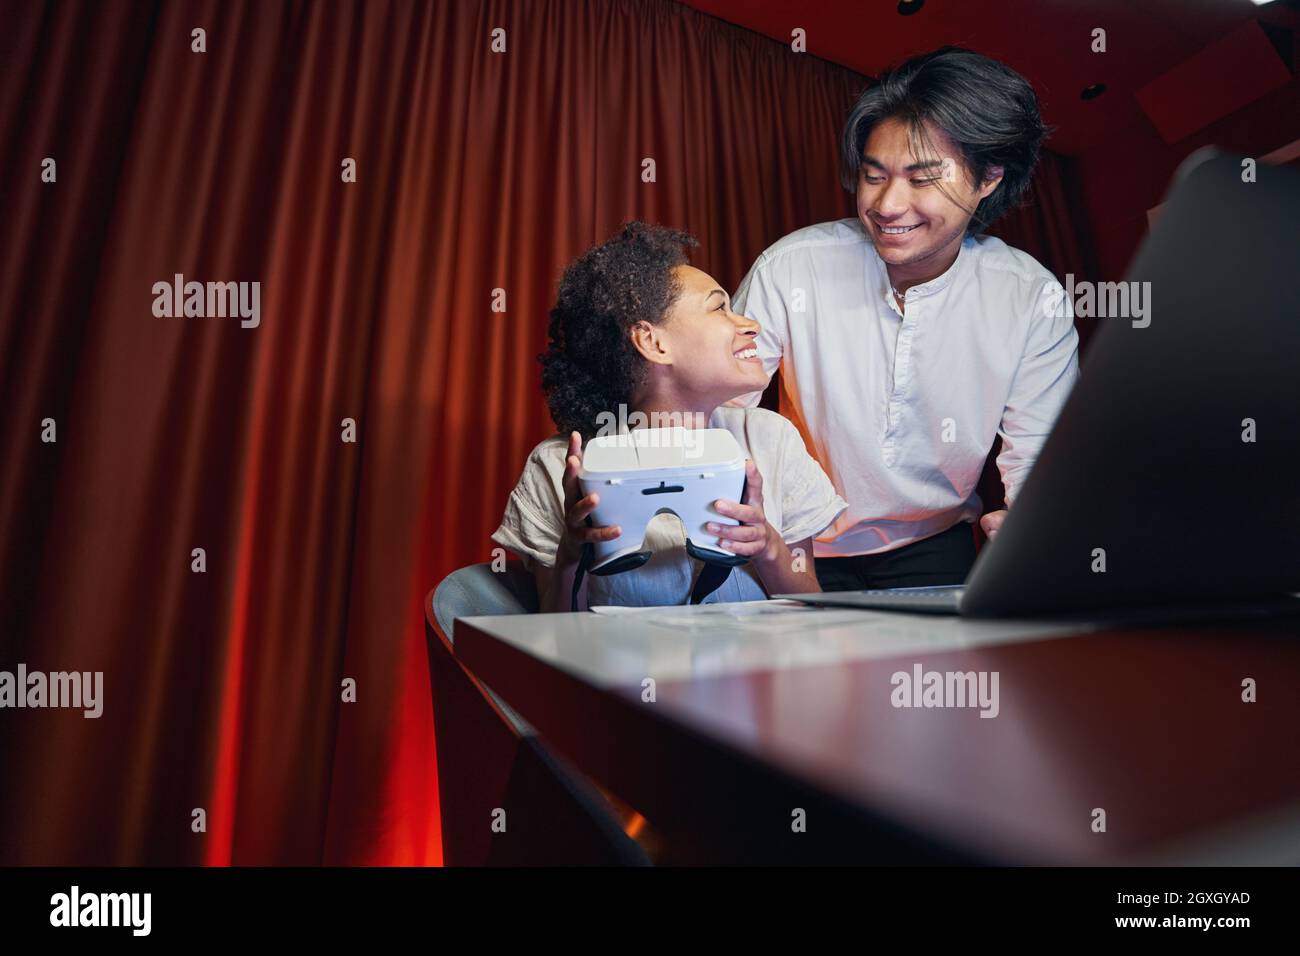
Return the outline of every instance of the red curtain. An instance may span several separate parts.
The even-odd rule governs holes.
[[[103,717],[64,710],[7,710],[0,719],[0,864],[422,864],[441,860],[431,706],[423,644],[422,596],[451,569],[491,559],[490,533],[531,446],[550,432],[535,365],[556,280],[566,261],[632,216],[690,229],[703,243],[696,262],[732,289],[762,247],[793,228],[851,213],[836,174],[836,137],[860,76],[669,2],[130,2],[7,4],[2,35],[0,222],[5,248],[0,283],[0,670],[103,671]],[[155,283],[260,282],[260,324],[246,329],[237,317],[155,316]],[[344,182],[345,160],[355,160],[356,182]]]

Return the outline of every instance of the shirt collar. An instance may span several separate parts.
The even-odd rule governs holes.
[[[907,292],[907,299],[926,297],[944,291],[958,274],[975,243],[975,238],[967,234],[959,247],[958,255],[948,269],[938,276],[927,282],[913,286]],[[893,301],[892,290],[885,264],[873,245],[868,241],[871,257],[875,265],[879,282],[879,293],[884,300],[892,305]]]

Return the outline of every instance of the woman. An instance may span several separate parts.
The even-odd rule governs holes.
[[[583,543],[615,539],[621,529],[589,526],[586,521],[600,502],[596,492],[583,497],[579,485],[583,439],[594,437],[603,422],[645,419],[729,430],[747,454],[745,503],[719,499],[714,509],[741,524],[708,524],[721,549],[747,557],[708,598],[709,602],[756,600],[769,594],[819,591],[812,561],[812,540],[847,507],[788,420],[765,409],[723,407],[724,402],[764,386],[767,377],[752,345],[760,326],[731,311],[727,293],[710,276],[688,264],[686,250],[697,243],[685,233],[632,221],[616,236],[588,251],[566,269],[550,319],[548,349],[541,355],[543,392],[561,434],[544,440],[532,451],[493,540],[520,555],[536,577],[542,610],[567,611]],[[586,604],[636,606],[678,605],[689,601],[698,564],[686,553],[686,533],[677,518],[664,514],[647,525],[644,546],[654,554],[642,567],[617,574],[584,578]]]

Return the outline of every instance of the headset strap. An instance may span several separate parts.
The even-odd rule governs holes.
[[[587,571],[594,562],[594,546],[589,543],[584,543],[581,550],[580,559],[574,575],[574,579],[571,597],[571,611],[578,612],[578,599],[582,582]]]
[[[691,596],[690,603],[694,605],[703,603],[706,598],[720,587],[728,578],[732,570],[730,566],[705,562],[696,580]]]
[[[691,605],[700,604],[727,580],[732,570],[731,566],[702,562],[702,568],[695,581],[690,600]],[[585,543],[575,573],[571,597],[571,611],[578,612],[578,599],[582,583],[589,568],[594,561],[594,546]]]

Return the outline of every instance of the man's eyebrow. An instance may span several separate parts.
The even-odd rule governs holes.
[[[944,165],[943,160],[938,159],[934,159],[911,164],[904,168],[906,172],[912,172],[940,168]],[[864,156],[863,161],[863,166],[872,166],[884,170],[886,169],[885,165],[875,158],[868,156]]]

